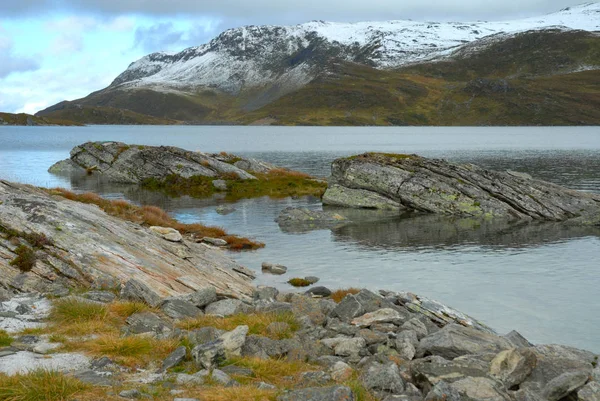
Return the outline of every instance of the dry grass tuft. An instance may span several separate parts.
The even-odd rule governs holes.
[[[11,345],[13,341],[13,339],[6,331],[2,330],[0,330],[0,347],[6,347]]]
[[[117,362],[130,367],[137,366],[143,366],[154,360],[162,360],[173,351],[174,351],[178,344],[176,340],[158,340],[143,336],[135,336],[121,337],[117,334],[105,334],[96,339],[85,342],[77,345],[80,350],[86,351],[95,356],[107,356],[113,359]]]
[[[288,279],[288,283],[293,286],[296,287],[307,287],[311,285],[311,282],[305,279],[301,278],[293,278],[289,280]]]
[[[277,359],[271,359],[265,360],[258,358],[241,357],[229,360],[227,365],[233,365],[251,369],[254,373],[253,377],[238,377],[237,379],[243,382],[246,381],[246,384],[256,382],[266,382],[274,385],[277,387],[289,387],[298,383],[300,374],[304,372],[315,371],[320,369],[320,367],[312,365],[299,361],[289,361]],[[293,378],[291,381],[287,378]]]
[[[13,376],[0,375],[0,400],[7,401],[67,401],[73,399],[73,397],[89,388],[89,386],[76,379],[57,372],[41,370],[37,370],[26,374],[21,374]]]
[[[333,300],[337,303],[339,303],[349,294],[357,295],[360,291],[360,289],[356,288],[348,288],[346,289],[340,289],[333,292],[332,293],[330,297]]]
[[[84,203],[97,205],[108,214],[117,217],[146,226],[157,226],[174,228],[184,235],[192,235],[198,238],[205,237],[221,238],[228,242],[231,250],[252,250],[264,247],[263,243],[253,241],[247,238],[229,235],[222,229],[218,227],[210,227],[199,224],[183,224],[170,217],[166,211],[154,206],[147,206],[139,207],[122,200],[109,200],[102,198],[96,194],[92,193],[77,194],[62,188],[50,189],[51,194],[62,196],[67,199]]]
[[[224,318],[215,316],[204,315],[196,318],[183,321],[178,324],[178,327],[187,330],[192,330],[204,327],[214,327],[218,329],[229,331],[234,330],[237,326],[246,325],[249,327],[249,334],[255,334],[264,336],[275,339],[291,338],[295,332],[299,330],[300,325],[293,314],[289,312],[283,313],[269,313],[247,314],[239,314]],[[270,324],[275,322],[281,322],[289,324],[289,330],[270,332],[266,329]]]
[[[152,309],[146,304],[141,302],[123,301],[118,301],[112,303],[108,305],[108,309],[110,313],[125,319],[136,313],[146,312]]]
[[[108,308],[104,305],[80,300],[73,298],[66,298],[62,299],[59,299],[53,302],[53,306],[49,318],[49,320],[57,324],[64,324],[83,323],[99,321],[104,321],[108,316]]]

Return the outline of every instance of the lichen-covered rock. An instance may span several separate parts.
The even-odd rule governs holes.
[[[375,198],[366,207],[386,207],[397,204],[414,211],[453,215],[563,221],[583,216],[589,216],[591,221],[600,216],[600,196],[571,190],[549,183],[529,178],[519,174],[486,170],[471,164],[453,164],[443,160],[429,159],[414,155],[366,153],[362,155],[338,159],[333,162],[330,186],[324,196],[328,203],[349,207],[363,207],[352,194],[361,191],[370,193],[365,199]]]
[[[449,385],[461,395],[461,399],[464,399],[476,401],[510,401],[511,399],[508,393],[494,382],[494,381],[488,378],[480,377],[466,377]]]
[[[491,376],[501,381],[508,388],[521,384],[533,371],[537,363],[537,358],[535,354],[531,349],[525,348],[513,349],[500,352],[492,361],[490,365],[490,372]]]
[[[87,173],[98,174],[110,182],[140,184],[146,179],[156,179],[161,180],[170,175],[175,175],[185,178],[196,176],[217,177],[222,174],[235,174],[241,179],[256,179],[253,175],[243,169],[218,159],[212,155],[199,152],[190,151],[170,146],[159,146],[161,147],[130,145],[120,142],[88,142],[72,148],[69,160],[59,162],[49,168],[49,172],[58,174],[73,173]]]
[[[354,401],[355,399],[353,392],[349,387],[343,386],[333,386],[329,387],[315,387],[289,391],[277,397],[277,401]]]

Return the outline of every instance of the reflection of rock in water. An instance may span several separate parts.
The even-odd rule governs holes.
[[[449,246],[461,244],[470,244],[506,247],[526,247],[561,241],[589,236],[600,236],[600,228],[588,227],[568,226],[563,223],[525,222],[511,222],[504,220],[490,220],[472,219],[433,215],[426,215],[383,221],[348,225],[332,230],[335,241],[352,242],[366,247],[389,248],[401,249],[405,248]]]

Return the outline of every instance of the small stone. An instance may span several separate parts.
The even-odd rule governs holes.
[[[106,291],[90,291],[88,292],[87,292],[82,295],[84,298],[103,303],[109,303],[113,302],[116,298],[116,296],[114,293]]]
[[[210,286],[208,287],[202,288],[194,293],[185,295],[180,298],[183,299],[191,303],[197,307],[202,308],[211,303],[217,301],[217,295],[215,287]]]
[[[166,371],[166,370],[176,366],[184,360],[187,354],[187,350],[185,346],[180,346],[174,351],[163,361],[161,371]]]
[[[256,386],[257,388],[263,390],[275,390],[276,388],[277,387],[273,385],[268,383],[262,382],[260,382],[256,384]]]
[[[323,298],[328,297],[333,293],[329,289],[323,286],[317,286],[319,287],[314,287],[305,292],[306,295],[309,295],[316,298]]]
[[[327,384],[332,379],[330,375],[323,371],[315,371],[313,372],[305,372],[301,374],[301,381],[303,385],[308,385],[319,386]]]
[[[314,387],[288,391],[277,397],[277,401],[354,401],[355,399],[353,392],[349,387],[343,386],[333,386],[329,387]]]
[[[206,306],[205,311],[206,315],[216,315],[226,317],[245,312],[249,309],[242,301],[234,299],[225,299],[210,304]]]
[[[183,239],[182,235],[178,231],[173,228],[153,226],[149,228],[152,232],[153,232],[159,235],[164,239],[171,242],[181,242]]]
[[[104,372],[98,372],[91,370],[83,370],[85,371],[74,372],[73,376],[83,382],[95,386],[109,387],[113,385],[112,374]]]
[[[235,365],[226,365],[228,366],[221,367],[220,370],[221,370],[231,376],[231,375],[240,376],[250,377],[254,376],[254,373],[252,369],[247,368]]]
[[[196,330],[191,331],[188,335],[188,340],[193,346],[204,344],[213,341],[217,340],[221,335],[225,333],[225,331],[217,329],[213,327],[203,327]]]
[[[205,237],[202,240],[203,244],[204,243],[218,247],[224,247],[228,244],[226,240],[221,239],[217,238]]]
[[[119,395],[120,397],[124,398],[133,399],[137,399],[142,398],[142,394],[139,390],[135,389],[130,389],[132,390],[125,390],[120,392]]]
[[[194,318],[202,315],[202,311],[190,302],[180,299],[166,299],[160,307],[164,314],[172,318],[172,319],[181,320],[188,318]]]
[[[61,347],[63,345],[59,343],[48,343],[44,342],[34,346],[32,350],[35,353],[44,355],[49,353]]]
[[[138,301],[144,302],[153,307],[159,306],[162,301],[162,299],[157,293],[152,290],[145,284],[133,279],[128,281],[122,289],[120,293],[120,297],[125,300]]]
[[[153,313],[149,312],[144,312],[140,313],[136,313],[132,315],[125,320],[128,325],[129,332],[133,334],[150,333],[162,334],[171,330],[170,329],[166,322]]]
[[[397,311],[393,309],[388,308],[384,308],[371,313],[367,313],[357,318],[353,319],[351,323],[357,326],[364,327],[368,327],[375,323],[400,322],[403,318],[401,314]]]
[[[428,331],[427,328],[424,323],[417,318],[412,318],[404,323],[401,327],[401,329],[406,330],[410,330],[414,331],[417,335],[417,337],[419,340],[428,335]]]
[[[426,396],[425,401],[461,401],[461,397],[459,392],[444,381],[440,381],[440,382],[436,384]]]
[[[211,378],[212,380],[223,385],[227,387],[230,387],[237,384],[231,377],[221,370],[217,369],[212,370]]]
[[[221,205],[216,208],[216,212],[221,215],[227,215],[235,212],[236,210],[234,207],[226,205]]]
[[[203,368],[207,369],[211,369],[217,366],[221,363],[226,360],[225,348],[223,347],[223,343],[220,339],[215,341],[211,342],[197,346],[192,350],[192,356],[197,365]]]
[[[405,383],[400,374],[398,367],[395,363],[388,363],[384,365],[378,364],[370,366],[364,374],[362,379],[364,384],[367,389],[379,391],[394,394],[399,394],[403,392],[405,388]]]
[[[331,367],[329,371],[333,380],[337,382],[344,382],[352,377],[354,371],[349,365],[342,361],[338,361]]]
[[[268,273],[275,275],[282,275],[286,273],[288,269],[287,267],[282,265],[276,264],[272,264],[267,262],[263,262],[261,268],[262,266],[262,271]]]
[[[227,182],[224,180],[213,180],[212,183],[213,185],[217,190],[226,191],[228,188]]]
[[[312,285],[316,283],[321,280],[318,277],[314,276],[308,276],[304,278],[304,279]]]
[[[237,356],[241,356],[241,350],[246,340],[246,336],[249,330],[249,326],[243,325],[245,326],[239,326],[235,329],[229,332],[222,334],[219,339],[222,343],[222,346],[226,354],[226,357],[229,358]]]
[[[263,300],[272,301],[276,299],[279,292],[276,288],[273,287],[259,286],[254,290],[253,295],[253,299],[256,300]]]

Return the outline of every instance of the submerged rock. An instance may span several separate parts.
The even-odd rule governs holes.
[[[600,215],[600,196],[568,189],[519,174],[486,170],[471,164],[453,164],[443,160],[429,159],[414,155],[366,153],[362,155],[338,159],[333,162],[331,184],[324,196],[324,203],[337,206],[383,208],[396,207],[421,212],[463,216],[490,217],[560,221],[583,217],[590,221],[597,221]],[[377,200],[360,203],[359,198]],[[357,191],[361,191],[359,196],[353,196]]]
[[[101,174],[108,182],[138,184],[147,179],[154,179],[161,180],[170,175],[174,175],[186,178],[201,176],[218,178],[221,174],[232,174],[242,179],[255,179],[255,177],[244,169],[205,153],[190,151],[170,146],[162,146],[158,147],[150,146],[130,145],[120,142],[88,142],[71,149],[70,159],[59,162],[49,168],[49,172],[56,174]],[[249,166],[255,165],[250,162]]]

